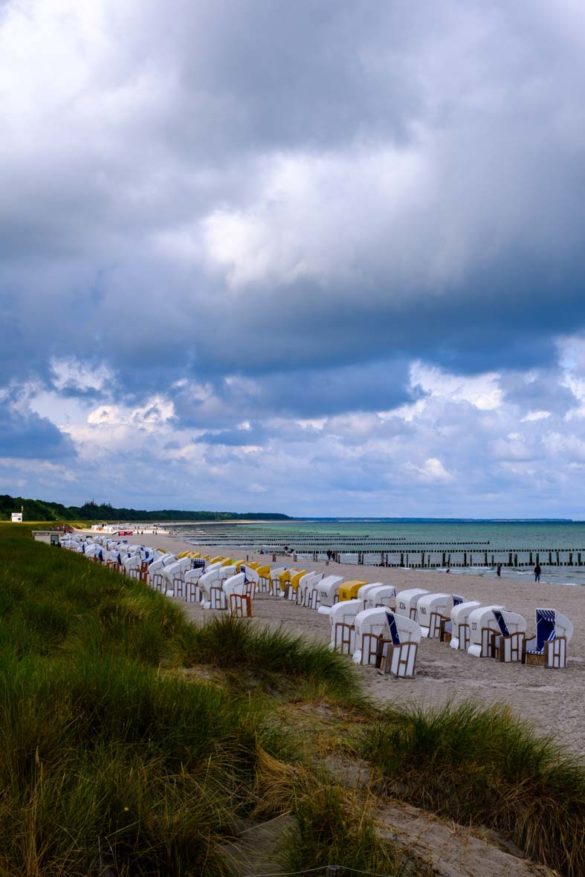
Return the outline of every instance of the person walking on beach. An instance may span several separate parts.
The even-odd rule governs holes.
[[[496,572],[497,577],[501,577],[502,564],[498,562]]]
[[[540,581],[541,573],[541,568],[539,563],[537,562],[534,568],[534,578],[535,582],[539,582]]]

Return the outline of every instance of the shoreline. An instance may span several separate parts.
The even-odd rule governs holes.
[[[430,570],[371,567],[322,561],[293,564],[292,558],[276,559],[279,564],[343,575],[346,580],[378,581],[396,586],[397,590],[418,586],[437,592],[455,592],[484,604],[499,603],[525,616],[530,636],[534,628],[534,612],[537,607],[551,607],[563,612],[573,621],[575,632],[568,648],[568,668],[558,671],[532,666],[500,663],[490,659],[479,659],[462,652],[456,652],[437,640],[423,640],[418,652],[416,676],[412,679],[397,679],[378,675],[373,667],[357,667],[365,693],[379,705],[430,708],[471,700],[484,706],[500,704],[509,709],[520,719],[527,720],[538,733],[552,736],[558,743],[581,755],[585,750],[585,724],[582,719],[585,678],[585,593],[575,586],[560,587],[556,584],[473,575],[453,576]],[[251,621],[323,642],[330,641],[329,618],[290,602],[258,594],[254,600],[254,617]],[[147,544],[175,552],[197,550],[215,555],[229,551],[227,544],[221,552],[217,547],[204,549],[176,536],[160,535],[145,540],[138,536],[128,537],[129,542]],[[201,624],[215,613],[196,605],[177,600],[191,619]],[[237,559],[271,562],[271,556],[252,551],[244,552],[240,549],[230,555]]]

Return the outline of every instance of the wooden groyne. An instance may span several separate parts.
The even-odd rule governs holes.
[[[217,548],[229,552],[261,551],[266,554],[280,556],[294,554],[297,558],[317,561],[330,558],[339,562],[386,567],[443,568],[495,567],[500,564],[507,568],[527,568],[536,565],[555,567],[585,567],[585,547],[497,547],[486,541],[406,542],[402,540],[352,536],[340,538],[310,535],[292,534],[288,543],[281,537],[277,539],[268,534],[236,534],[232,532],[219,535],[215,533],[181,534],[193,544]]]

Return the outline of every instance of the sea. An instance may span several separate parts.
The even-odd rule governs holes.
[[[342,562],[414,568],[429,567],[459,575],[469,574],[495,576],[498,563],[503,577],[525,580],[532,579],[534,563],[538,562],[542,568],[542,581],[573,585],[585,585],[585,521],[564,520],[442,519],[410,518],[304,518],[265,522],[174,525],[172,530],[195,545],[229,545],[275,553],[295,554],[301,559],[322,559],[332,550]]]

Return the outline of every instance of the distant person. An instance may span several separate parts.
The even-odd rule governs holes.
[[[541,573],[542,571],[539,563],[537,562],[534,568],[534,580],[535,582],[539,582],[541,577]]]
[[[496,573],[497,577],[501,577],[502,565],[503,564],[499,563],[497,565]]]

